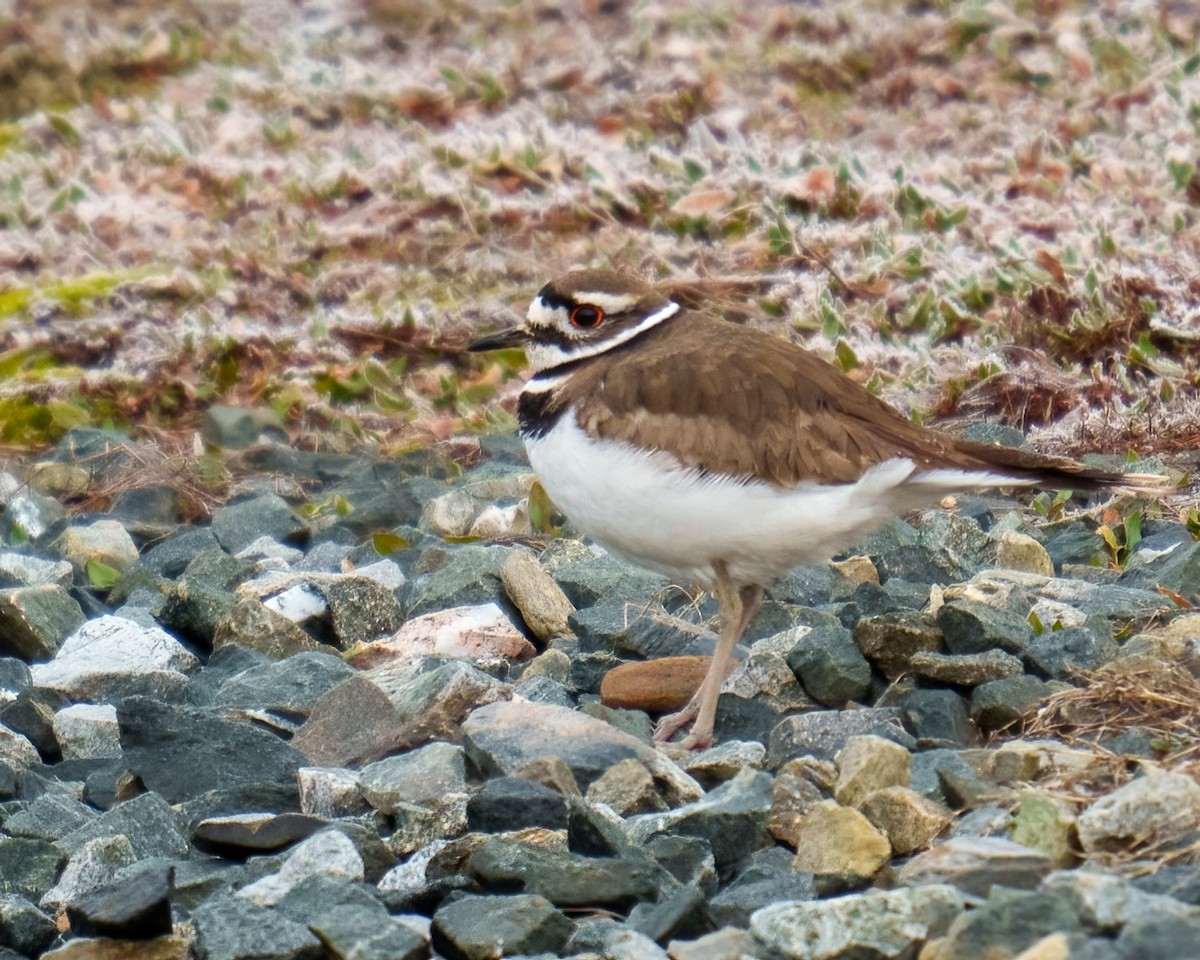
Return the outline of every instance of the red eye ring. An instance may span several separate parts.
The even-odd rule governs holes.
[[[570,310],[569,319],[573,327],[583,330],[596,329],[603,321],[605,317],[604,311],[599,307],[589,304],[578,304]]]

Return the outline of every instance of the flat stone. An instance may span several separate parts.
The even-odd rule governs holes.
[[[247,813],[203,819],[193,831],[193,842],[202,849],[233,856],[243,856],[252,852],[273,851],[289,846],[314,834],[325,826],[323,821],[314,817],[292,813]]]
[[[732,926],[726,926],[718,930],[690,940],[674,939],[669,942],[667,949],[670,960],[735,960],[754,955],[755,943],[749,932],[743,929],[736,929]]]
[[[72,931],[85,936],[103,936],[144,941],[172,933],[171,897],[173,882],[173,868],[163,862],[140,865],[94,891],[84,894],[68,905]]]
[[[917,689],[906,695],[900,703],[907,726],[915,735],[919,748],[958,747],[974,746],[978,740],[978,732],[970,720],[966,700],[953,691],[936,689]]]
[[[978,653],[952,654],[933,652],[917,653],[910,662],[911,672],[921,678],[959,686],[973,687],[989,681],[1020,676],[1024,670],[1021,659],[997,648]]]
[[[423,552],[418,571],[408,584],[407,615],[412,617],[458,605],[487,603],[499,599],[499,575],[504,562],[513,552],[524,552],[523,548],[469,544],[451,549],[437,548]]]
[[[25,586],[53,585],[69,589],[73,581],[73,569],[68,562],[50,560],[17,552],[0,550],[0,586],[5,588]]]
[[[228,791],[239,787],[263,784],[294,784],[297,770],[306,763],[303,755],[283,740],[247,720],[231,719],[212,709],[165,704],[145,697],[128,697],[117,708],[122,744],[129,769],[140,777],[143,783],[173,804],[193,799],[209,791]]]
[[[0,590],[0,655],[19,657],[29,662],[53,658],[66,639],[84,623],[85,617],[78,603],[63,586],[56,584],[40,584]]]
[[[65,640],[52,661],[35,665],[31,669],[35,685],[57,690],[77,700],[110,701],[144,692],[152,695],[182,688],[187,683],[186,675],[199,668],[199,660],[162,629],[143,626],[127,619],[106,615],[86,622]]]
[[[838,773],[833,794],[840,805],[857,808],[869,793],[891,786],[907,787],[910,782],[911,754],[907,749],[891,741],[872,735],[850,737],[834,758]]]
[[[571,633],[568,619],[575,609],[555,580],[544,569],[533,555],[526,553],[512,553],[501,566],[500,575],[505,592],[521,614],[526,625],[538,640],[547,642],[554,637]]]
[[[409,659],[432,656],[472,661],[502,658],[511,661],[529,660],[537,653],[535,648],[496,603],[462,606],[433,612],[410,619],[391,636],[358,648],[350,659],[356,667],[367,668],[394,658]]]
[[[1100,621],[1084,626],[1067,627],[1060,630],[1048,630],[1031,638],[1025,649],[1024,660],[1032,669],[1045,676],[1057,679],[1067,679],[1078,670],[1094,670],[1115,659],[1121,651],[1107,622]]]
[[[911,890],[876,890],[814,902],[782,902],[765,907],[752,915],[750,929],[757,942],[769,950],[796,960],[830,960],[841,957],[911,957],[926,942],[942,936],[966,907],[960,892],[950,886],[934,884]]]
[[[587,788],[587,799],[593,803],[603,803],[620,817],[665,810],[667,805],[657,788],[652,775],[643,763],[632,757],[618,762],[608,769]]]
[[[1078,838],[1074,811],[1067,802],[1049,793],[1033,789],[1022,790],[1018,808],[1010,835],[1014,842],[1044,853],[1055,867],[1064,868],[1075,865],[1080,858],[1077,852]]]
[[[196,947],[199,954],[210,960],[293,960],[299,957],[317,957],[320,952],[319,942],[306,926],[241,896],[219,896],[206,901],[191,911],[191,918],[196,930]]]
[[[906,886],[917,887],[932,883],[937,884],[947,883],[973,896],[986,897],[994,885],[1021,890],[1033,890],[1054,866],[1045,854],[1002,838],[992,837],[956,837],[916,855],[899,870],[898,879]]]
[[[310,765],[342,767],[360,764],[390,753],[404,739],[405,723],[385,692],[366,677],[356,674],[339,683],[316,701],[308,718],[292,738],[290,746],[304,755]]]
[[[37,900],[50,890],[66,858],[59,848],[44,840],[28,838],[0,837],[0,894],[12,894]]]
[[[859,807],[863,815],[887,838],[894,856],[907,856],[927,848],[933,841],[954,819],[953,813],[944,805],[927,798],[905,786],[897,785],[875,790],[866,796]]]
[[[442,905],[434,915],[432,927],[432,945],[438,954],[452,960],[488,960],[503,955],[520,955],[559,954],[573,931],[574,924],[543,897],[529,893],[509,896],[467,897]]]
[[[682,768],[707,790],[732,779],[744,769],[762,769],[766,761],[766,750],[763,744],[756,741],[733,741],[724,742],[686,758],[681,763]]]

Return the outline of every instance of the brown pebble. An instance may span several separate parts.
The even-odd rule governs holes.
[[[603,679],[600,691],[602,704],[609,707],[639,709],[652,713],[661,713],[675,711],[685,706],[702,683],[712,658],[705,656],[678,656],[626,663],[609,671]],[[740,664],[732,661],[728,666],[726,677]]]

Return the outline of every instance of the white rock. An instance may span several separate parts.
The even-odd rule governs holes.
[[[240,889],[237,893],[265,907],[273,907],[295,886],[309,877],[324,876],[344,878],[350,881],[362,881],[366,873],[361,856],[351,841],[343,833],[330,829],[313,835],[292,849],[278,871]]]
[[[186,682],[185,674],[200,668],[198,659],[169,634],[157,627],[147,627],[119,616],[105,615],[85,623],[65,640],[52,661],[31,666],[34,685],[58,690],[77,699],[107,699],[106,694],[128,695],[142,688],[157,689],[160,680]]]
[[[1086,853],[1123,852],[1151,843],[1160,844],[1167,850],[1176,839],[1182,842],[1190,831],[1200,826],[1200,785],[1191,777],[1181,773],[1170,773],[1149,769],[1144,776],[1130,782],[1094,803],[1077,818],[1077,827],[1082,847]]]
[[[296,624],[310,619],[326,616],[329,607],[324,596],[312,586],[306,583],[298,583],[273,596],[263,600],[264,606],[282,615]]]
[[[122,756],[116,710],[113,705],[80,703],[70,705],[56,712],[53,721],[53,730],[64,759],[116,758]]]
[[[15,766],[24,767],[41,761],[41,757],[32,743],[24,736],[15,732],[0,724],[0,761],[8,762]]]
[[[357,773],[344,768],[326,767],[302,767],[297,772],[301,811],[308,815],[325,819],[333,819],[362,812],[367,808]]]
[[[398,564],[391,560],[385,558],[373,563],[354,569],[353,573],[358,576],[366,577],[389,589],[396,589],[405,585],[406,577]]]
[[[234,555],[240,559],[260,561],[278,561],[285,567],[289,567],[304,557],[303,551],[280,543],[269,536],[264,535],[256,539]]]
[[[504,536],[516,536],[529,534],[532,530],[530,522],[527,500],[508,507],[490,505],[483,510],[470,526],[468,536],[477,537],[481,539],[494,539]]]
[[[31,556],[10,552],[1,552],[0,557],[0,578],[13,582],[30,586],[47,584],[70,587],[73,577],[73,568],[68,561],[50,561]]]

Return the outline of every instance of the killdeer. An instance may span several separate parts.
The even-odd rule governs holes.
[[[950,492],[997,486],[1042,486],[1077,489],[1156,486],[1162,478],[1105,473],[1075,463],[964,440],[916,425],[817,356],[785,340],[688,311],[665,293],[635,278],[609,271],[576,271],[550,282],[534,297],[523,325],[473,341],[471,351],[523,347],[533,374],[519,395],[518,420],[530,463],[552,501],[584,534],[641,565],[715,594],[722,623],[710,670],[688,706],[658,722],[656,739],[667,740],[694,719],[683,745],[702,748],[712,742],[717,701],[732,651],[763,600],[765,586],[796,565],[822,563],[900,514],[937,501]]]

